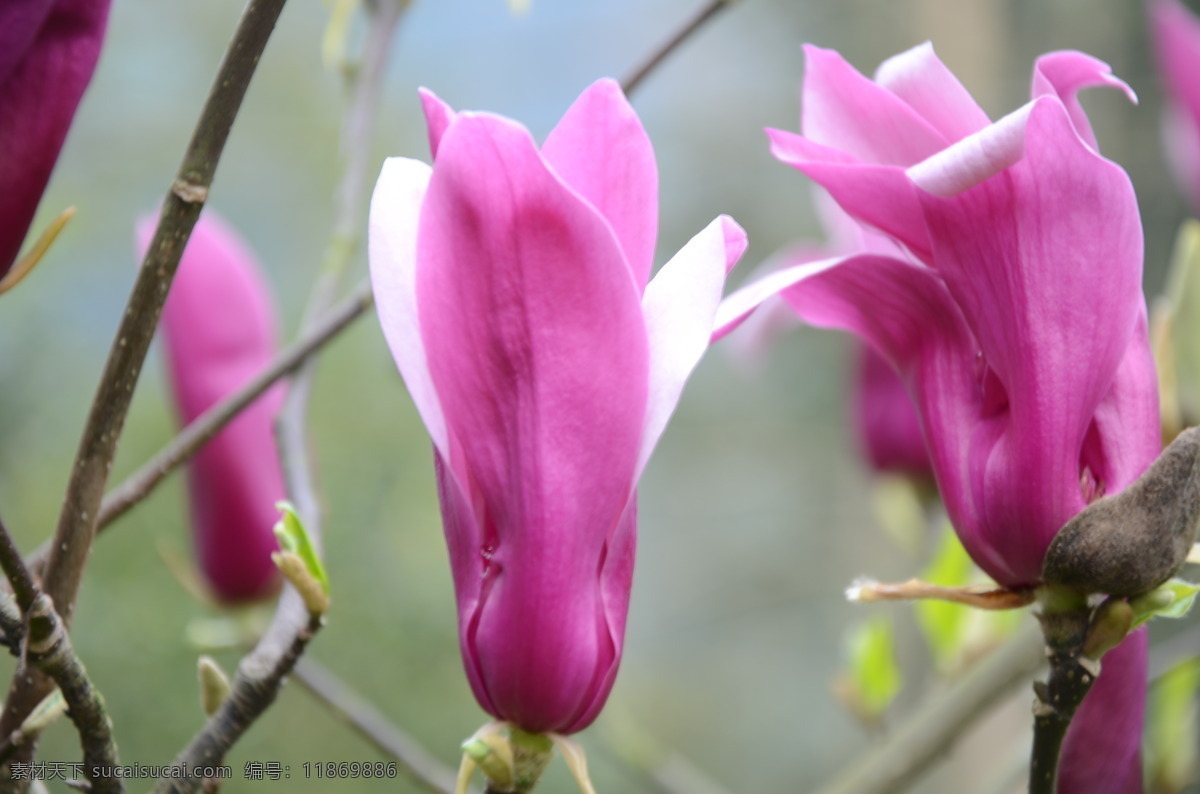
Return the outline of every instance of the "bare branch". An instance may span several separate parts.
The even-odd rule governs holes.
[[[286,0],[250,0],[222,62],[178,172],[165,199],[156,231],[138,274],[116,334],[80,441],[43,578],[43,588],[60,610],[64,623],[69,622],[94,535],[99,509],[112,461],[142,366],[185,245],[200,214],[225,143],[252,76]],[[50,691],[50,684],[44,677],[16,675],[0,720],[0,735],[7,735],[18,727],[27,713]]]
[[[924,703],[891,734],[860,757],[843,766],[843,772],[832,782],[821,789],[821,794],[896,794],[910,787],[934,761],[945,753],[970,725],[987,713],[991,706],[1007,693],[1027,680],[1045,661],[1042,638],[1031,626],[1025,626],[1018,635],[979,663],[948,691]]]
[[[710,0],[702,8],[664,42],[660,46],[648,59],[635,69],[620,82],[625,95],[631,95],[649,74],[653,71],[674,51],[709,20],[722,10],[732,5],[735,0]]]
[[[444,766],[411,736],[392,723],[360,695],[321,664],[309,658],[300,661],[294,669],[294,676],[306,689],[332,710],[334,714],[364,737],[384,754],[394,759],[407,770],[413,780],[435,794],[449,794],[453,793],[456,778],[454,771]]]

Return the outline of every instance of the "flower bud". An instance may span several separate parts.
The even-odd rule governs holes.
[[[1130,486],[1118,494],[1098,500],[1076,515],[1054,538],[1043,563],[1043,581],[1085,592],[1125,596],[1139,596],[1158,587],[1182,567],[1195,540],[1200,509],[1200,483],[1197,479],[1197,465],[1200,454],[1200,428],[1192,428],[1179,435],[1146,472]]]

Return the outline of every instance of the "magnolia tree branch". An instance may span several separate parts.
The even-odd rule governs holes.
[[[1014,638],[980,662],[949,690],[922,705],[892,734],[861,756],[844,765],[844,771],[832,782],[821,790],[821,794],[897,794],[916,782],[932,763],[947,752],[959,737],[1005,695],[1032,676],[1045,661],[1042,637],[1032,626],[1025,626]]]
[[[283,683],[322,624],[321,614],[313,612],[290,583],[285,585],[271,625],[252,653],[243,659],[226,700],[173,763],[188,769],[216,764],[274,700]],[[405,5],[399,0],[382,0],[364,6],[371,15],[361,68],[351,73],[351,101],[344,133],[359,136],[342,142],[344,150],[353,153],[347,160],[335,212],[335,222],[324,274],[313,292],[318,301],[311,301],[303,326],[305,338],[313,332],[333,300],[337,282],[328,280],[332,272],[339,274],[350,257],[341,234],[346,229],[356,229],[361,225],[363,201],[346,185],[364,185],[370,129],[391,40]],[[320,517],[308,467],[304,435],[304,418],[312,360],[295,375],[277,427],[288,490],[313,544],[320,548]],[[195,778],[160,780],[155,794],[180,794],[199,790],[204,780]],[[370,304],[361,292],[357,300]]]
[[[407,3],[400,0],[379,0],[365,6],[371,18],[358,70],[347,71],[350,97],[341,132],[342,174],[335,191],[332,229],[321,272],[311,292],[301,326],[307,331],[335,300],[344,273],[360,244],[365,217],[364,195],[370,170],[371,141],[379,96],[394,35]],[[320,519],[316,488],[307,450],[307,412],[316,362],[309,361],[294,375],[275,427],[289,496],[307,526],[315,526]]]
[[[163,203],[159,223],[139,271],[116,334],[80,442],[44,572],[43,587],[68,624],[94,536],[100,506],[117,445],[141,369],[186,242],[200,214],[228,135],[252,76],[286,0],[250,0],[231,43],[226,52],[178,172]],[[0,717],[0,735],[9,735],[51,688],[45,677],[16,674]]]
[[[49,597],[40,591],[5,525],[0,520],[0,566],[12,587],[16,602],[26,619],[28,628],[24,633],[24,659],[27,664],[43,672],[58,685],[80,736],[85,772],[91,784],[90,790],[98,794],[121,794],[124,790],[120,777],[113,775],[118,760],[109,718],[101,696],[93,686],[82,664],[74,652],[64,626]]]
[[[412,737],[392,723],[369,702],[321,664],[309,658],[300,661],[294,669],[295,678],[338,717],[386,755],[394,759],[406,770],[413,781],[434,794],[453,794],[456,778],[455,772],[443,765]]]
[[[255,649],[241,661],[228,695],[203,728],[173,760],[171,765],[190,770],[220,764],[231,747],[274,701],[284,680],[322,624],[322,615],[309,612],[294,588],[289,583],[281,597],[274,621]],[[201,790],[205,782],[200,776],[191,776],[184,778],[162,778],[153,790],[155,794],[190,794]]]
[[[652,72],[676,49],[707,22],[721,11],[733,4],[736,0],[709,0],[703,7],[699,8],[691,18],[664,42],[660,46],[650,57],[625,77],[621,82],[622,89],[626,95],[633,93],[648,75]]]

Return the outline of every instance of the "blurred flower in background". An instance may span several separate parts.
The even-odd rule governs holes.
[[[1150,24],[1154,53],[1165,91],[1163,134],[1166,153],[1172,167],[1172,175],[1183,192],[1192,202],[1193,212],[1200,212],[1200,20],[1177,0],[1154,0],[1149,4]]]
[[[637,480],[707,343],[727,271],[745,250],[745,234],[724,215],[691,240],[648,284],[657,230],[657,170],[649,138],[615,81],[601,80],[585,90],[539,148],[524,127],[494,114],[456,113],[428,91],[422,94],[435,165],[402,158],[386,161],[371,207],[370,263],[380,321],[398,367],[434,442],[441,505],[458,603],[461,650],[471,687],[484,710],[529,732],[574,733],[592,723],[609,695],[621,657],[635,551]]]
[[[276,315],[269,290],[251,250],[235,231],[210,209],[205,211],[190,237],[160,321],[170,385],[181,424],[185,426],[257,375],[276,354]],[[270,553],[278,548],[273,531],[279,513],[274,505],[285,496],[282,471],[273,433],[273,423],[284,399],[283,385],[276,385],[243,411],[201,449],[189,463],[187,477],[193,535],[201,572],[213,595],[227,604],[253,601],[274,593],[278,575]],[[137,230],[138,249],[143,255],[151,242],[157,217],[140,220]]]
[[[110,0],[13,0],[0,4],[0,276],[6,274],[17,258],[81,98],[95,69],[107,24]]]

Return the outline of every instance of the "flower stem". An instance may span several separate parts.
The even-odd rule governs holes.
[[[1085,605],[1046,605],[1040,615],[1050,668],[1048,681],[1035,683],[1036,700],[1034,707],[1035,725],[1029,777],[1029,794],[1056,794],[1059,760],[1064,739],[1071,721],[1099,673],[1099,663],[1085,657],[1083,651],[1093,612]]]

